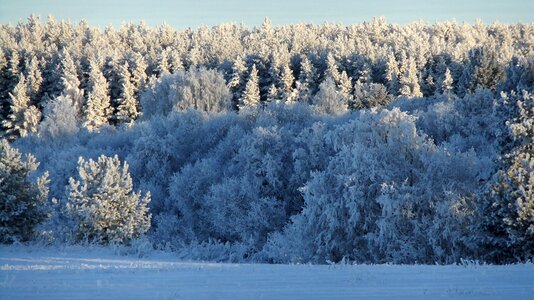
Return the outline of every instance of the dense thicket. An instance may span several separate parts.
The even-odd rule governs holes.
[[[124,198],[138,197],[131,189],[150,192],[151,229],[147,235],[156,247],[171,249],[188,258],[280,262],[319,262],[349,260],[358,262],[449,263],[467,259],[502,262],[531,260],[534,237],[533,154],[534,114],[534,26],[530,24],[501,24],[415,23],[403,26],[386,23],[383,19],[357,25],[296,25],[273,27],[267,19],[259,29],[230,24],[179,32],[165,25],[151,29],[143,24],[100,30],[82,22],[75,25],[49,18],[46,24],[31,16],[27,23],[0,27],[0,92],[3,134],[24,152],[32,152],[41,162],[39,172],[49,171],[53,216],[44,226],[59,241],[79,241],[80,233],[72,235],[72,228],[89,228],[67,211],[73,194],[80,192],[74,180],[66,190],[70,176],[76,178],[78,157],[89,159],[86,168],[102,155],[119,157],[128,162],[133,182],[125,181]],[[105,235],[91,229],[85,239],[130,241],[146,230],[146,219],[141,216],[133,236]],[[106,216],[116,210],[97,204],[90,214]],[[104,174],[120,174],[117,158]],[[98,195],[98,201],[118,202]]]

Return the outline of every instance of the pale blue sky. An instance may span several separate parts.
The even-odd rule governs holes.
[[[275,25],[301,22],[320,24],[327,22],[347,24],[371,20],[375,16],[385,16],[387,21],[393,23],[406,23],[418,20],[430,22],[455,19],[459,21],[473,22],[479,18],[485,23],[499,21],[504,23],[527,22],[534,22],[534,0],[414,0],[410,1],[394,0],[318,0],[314,1],[294,0],[266,0],[262,1],[248,0],[103,0],[0,0],[0,23],[15,23],[20,20],[24,20],[32,13],[39,15],[44,19],[51,13],[56,19],[68,19],[74,22],[84,19],[93,25],[105,26],[111,24],[118,27],[123,21],[138,22],[143,19],[150,25],[158,25],[164,22],[176,28],[197,27],[201,25],[214,25],[224,22],[244,23],[249,26],[260,25],[265,15],[269,17]]]

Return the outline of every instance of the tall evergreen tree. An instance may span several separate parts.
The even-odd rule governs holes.
[[[487,259],[500,263],[516,261],[526,261],[534,258],[534,121],[534,95],[524,91],[521,96],[511,95],[505,95],[497,108],[502,116],[507,117],[505,131],[500,140],[503,153],[501,160],[501,167],[488,194],[478,215],[482,220],[482,228],[477,229],[485,234],[482,242],[483,252]]]
[[[120,97],[117,102],[118,104],[115,115],[116,117],[117,123],[126,123],[128,124],[132,122],[137,118],[139,114],[138,109],[138,102],[134,94],[135,88],[131,81],[131,76],[128,70],[128,65],[126,61],[120,69],[119,77],[119,81],[121,86],[121,90]]]
[[[108,93],[108,84],[101,70],[98,62],[93,59],[90,63],[90,71],[88,81],[88,86],[87,101],[84,113],[84,126],[91,130],[97,130],[104,125],[108,124],[111,114],[111,105]]]
[[[20,153],[17,149],[11,147],[5,138],[0,141],[0,243],[11,243],[17,241],[29,241],[34,235],[36,226],[47,218],[48,214],[45,208],[48,195],[48,183],[47,174],[38,178],[36,183],[31,181],[29,175],[36,170],[39,164],[33,155],[27,155],[23,160]]]
[[[239,108],[250,107],[257,107],[260,103],[260,97],[258,73],[255,63],[251,69],[249,75],[245,88],[239,102]]]
[[[289,66],[287,63],[283,65],[281,73],[281,79],[280,77],[281,84],[282,98],[287,102],[291,102],[295,100],[296,96],[296,94],[293,87],[294,79],[295,81],[292,71]]]
[[[393,53],[389,53],[387,57],[387,60],[385,73],[385,77],[387,81],[387,85],[389,93],[395,97],[399,94],[399,80],[400,72],[399,68],[398,63]]]
[[[27,93],[30,98],[35,102],[39,100],[40,96],[39,91],[40,93],[42,82],[43,84],[43,78],[40,70],[39,63],[38,59],[36,57],[32,57],[26,64],[27,65],[25,75],[26,73],[27,85]]]
[[[150,200],[150,192],[146,193],[144,197],[141,197],[141,192],[134,192],[132,180],[126,162],[121,166],[118,156],[108,157],[102,155],[95,161],[91,159],[87,161],[80,157],[78,164],[78,180],[71,177],[68,184],[67,214],[76,222],[75,234],[76,240],[106,244],[115,242],[127,243],[145,233],[149,229],[151,216],[148,212],[148,204]]]
[[[2,123],[2,124],[6,130],[5,136],[9,139],[14,139],[17,137],[23,137],[29,134],[37,131],[37,127],[40,121],[41,115],[40,111],[34,106],[30,104],[30,100],[27,94],[27,87],[24,75],[20,75],[19,81],[12,93],[10,93],[10,111],[8,116]]]
[[[400,84],[399,95],[411,98],[416,97],[422,97],[423,95],[419,84],[419,80],[415,63],[414,59],[412,57],[403,60],[402,71],[402,75],[400,78]]]

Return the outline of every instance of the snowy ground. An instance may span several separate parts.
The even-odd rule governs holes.
[[[338,265],[334,266],[241,264],[203,263],[177,261],[170,253],[152,253],[146,258],[140,259],[134,256],[121,256],[111,249],[85,249],[77,247],[61,248],[43,248],[16,246],[0,246],[0,299],[96,299],[100,298],[125,299],[363,299],[534,299],[534,265],[486,266],[473,265],[455,266]]]

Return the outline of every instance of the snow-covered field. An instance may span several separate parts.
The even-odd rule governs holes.
[[[284,265],[207,263],[178,261],[172,254],[155,252],[140,260],[137,256],[120,256],[115,250],[94,248],[88,250],[81,247],[55,248],[43,248],[19,246],[0,246],[0,299],[96,299],[100,298],[123,299],[534,299],[534,264],[499,266],[485,266],[471,264],[455,266],[346,265]]]

